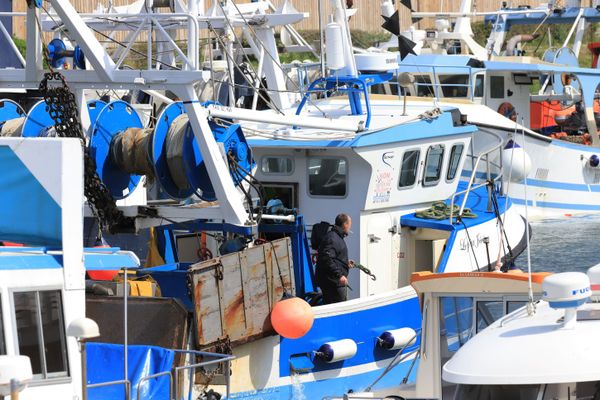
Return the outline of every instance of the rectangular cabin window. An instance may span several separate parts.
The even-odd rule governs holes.
[[[405,152],[403,156],[402,161],[398,186],[400,188],[412,187],[415,183],[417,174],[418,164],[420,156],[420,150],[411,150]]]
[[[450,157],[446,179],[451,182],[456,176],[461,158],[464,147],[464,144],[457,144],[452,146],[451,150]]]
[[[469,75],[440,75],[439,80],[441,87],[443,96],[449,98],[463,98],[468,96],[469,88]]]
[[[423,180],[423,186],[432,186],[437,184],[440,179],[443,161],[444,151],[444,145],[434,145],[429,147],[426,158],[425,165],[424,175]]]
[[[421,97],[434,97],[434,92],[432,83],[431,78],[427,75],[415,75],[416,96]]]
[[[28,356],[31,362],[34,379],[47,379],[68,376],[66,340],[64,324],[61,294],[60,290],[18,292],[14,293],[14,302],[19,354]]]
[[[483,75],[477,75],[475,78],[474,97],[483,97],[485,92],[484,89],[485,76]]]
[[[490,79],[490,97],[493,99],[502,99],[506,96],[504,96],[505,91],[504,86],[504,77],[502,76],[491,76]]]
[[[345,197],[347,193],[347,167],[346,160],[342,158],[328,157],[311,157],[308,161],[308,172],[309,194],[312,196],[335,197]]]
[[[289,175],[293,173],[294,167],[294,162],[293,158],[289,157],[279,156],[263,156],[261,162],[261,172],[265,174],[282,175]]]

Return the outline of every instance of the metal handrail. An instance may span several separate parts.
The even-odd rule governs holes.
[[[140,388],[143,383],[149,380],[158,378],[165,376],[169,376],[169,398],[179,400],[178,376],[180,371],[190,370],[190,378],[192,380],[194,371],[197,368],[221,363],[225,363],[224,368],[226,391],[226,398],[229,398],[230,392],[230,363],[236,356],[209,352],[190,350],[172,350],[176,353],[190,354],[195,357],[199,356],[214,357],[215,359],[177,367],[171,370],[157,373],[141,377],[137,385],[137,400],[141,400]],[[129,399],[131,395],[131,382],[128,380],[116,380],[114,381],[104,382],[86,385],[87,389],[117,385],[125,385],[127,393],[126,398]]]
[[[137,385],[137,400],[141,400],[141,385],[148,380],[158,378],[164,376],[168,376],[169,378],[169,394],[172,394],[173,379],[171,371],[164,371],[162,372],[161,372],[145,376],[140,379]]]
[[[86,391],[89,389],[117,385],[123,385],[125,386],[126,394],[126,398],[128,399],[130,398],[131,390],[131,382],[128,380],[114,380],[116,381],[111,381],[98,383],[94,384],[86,384],[86,382],[83,382]]]
[[[449,221],[451,225],[453,224],[454,210],[454,204],[456,196],[464,195],[458,214],[458,216],[461,216],[464,210],[468,198],[471,191],[487,185],[489,181],[495,182],[502,178],[503,175],[502,170],[502,155],[500,152],[500,167],[499,165],[500,172],[493,178],[491,178],[491,173],[489,167],[489,154],[502,148],[503,144],[503,139],[496,133],[489,131],[485,131],[481,130],[495,137],[498,141],[498,143],[486,150],[482,152],[478,155],[474,164],[467,188],[452,195],[450,205],[450,214]],[[480,162],[484,156],[486,157],[487,169],[487,182],[472,186],[476,177],[478,167]]]

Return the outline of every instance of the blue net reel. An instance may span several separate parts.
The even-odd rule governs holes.
[[[113,196],[118,199],[122,199],[131,193],[138,184],[142,175],[147,175],[149,179],[155,179],[166,195],[173,199],[181,200],[196,195],[206,201],[216,201],[216,195],[198,145],[183,105],[180,101],[167,106],[158,117],[156,127],[153,132],[147,130],[135,131],[130,128],[143,128],[140,118],[128,103],[121,101],[115,101],[106,105],[98,115],[93,125],[90,144],[91,152],[95,159],[98,174]],[[223,126],[210,122],[210,126],[215,139],[223,150],[228,162],[231,176],[235,184],[239,185],[255,165],[249,148],[240,126],[226,122]]]
[[[23,109],[19,104],[12,100],[8,99],[2,99],[0,102],[0,127],[7,121],[13,119],[25,117],[26,114]]]
[[[216,195],[193,132],[185,114],[183,103],[179,102],[170,105],[163,111],[158,120],[154,135],[153,146],[153,161],[157,178],[165,192],[174,199],[183,199],[195,194],[203,200],[208,201],[216,201]],[[215,139],[222,147],[227,158],[231,176],[235,184],[239,185],[252,169],[254,165],[248,145],[241,128],[237,123],[226,126],[218,125],[211,121],[209,124]],[[181,146],[178,153],[171,148]]]
[[[29,111],[26,119],[23,125],[22,132],[22,137],[44,137],[49,136],[49,133],[55,124],[48,111],[47,106],[44,100],[39,100]]]
[[[84,69],[86,68],[84,55],[82,50],[79,45],[76,45],[73,50],[68,50],[64,41],[55,37],[47,46],[48,52],[49,62],[53,68],[59,68],[63,67],[67,58],[73,58],[73,67],[80,69]]]
[[[93,126],[90,141],[91,153],[96,163],[96,168],[98,175],[115,199],[123,199],[133,192],[140,182],[141,176],[133,174],[122,169],[118,162],[113,155],[111,147],[116,137],[130,128],[143,128],[143,124],[137,112],[127,103],[119,100],[107,104],[98,114]]]

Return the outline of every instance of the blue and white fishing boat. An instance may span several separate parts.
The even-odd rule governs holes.
[[[40,88],[45,104],[24,111],[8,100],[3,125],[11,135],[74,137],[62,139],[49,139],[48,143],[86,144],[83,170],[80,153],[65,154],[39,180],[45,189],[74,164],[73,190],[79,191],[71,206],[78,217],[58,225],[38,222],[15,195],[3,213],[32,216],[31,224],[17,224],[7,217],[1,240],[62,245],[64,262],[82,260],[82,189],[89,201],[85,214],[117,234],[154,228],[156,267],[142,272],[154,276],[164,295],[180,299],[193,316],[195,339],[187,337],[184,345],[235,356],[230,369],[203,370],[194,390],[225,387],[232,398],[285,399],[304,395],[311,399],[366,387],[388,366],[403,344],[417,346],[422,316],[417,295],[408,284],[411,272],[466,272],[510,266],[526,245],[527,224],[502,192],[502,141],[496,134],[479,132],[455,107],[434,107],[410,102],[405,109],[371,96],[369,88],[392,78],[388,70],[359,75],[351,45],[344,5],[335,0],[333,22],[328,26],[330,49],[340,45],[327,61],[335,74],[314,80],[308,89],[288,94],[277,86],[285,81],[278,62],[272,26],[301,20],[301,12],[269,12],[266,2],[253,3],[240,11],[233,1],[229,9],[205,15],[192,0],[184,9],[178,1],[172,13],[161,14],[150,8],[111,13],[109,22],[102,15],[80,16],[67,0],[52,0],[48,18],[61,22],[62,31],[79,50],[54,42],[50,63],[61,72],[43,76],[40,30],[49,25],[37,23],[40,10],[33,2],[27,12],[29,50],[25,67],[3,71],[3,87]],[[202,73],[198,60],[198,27],[229,32],[243,26],[251,34],[259,54],[263,53],[265,74],[275,84],[267,88],[274,110],[259,111],[236,108],[235,90],[230,92],[230,106],[201,103],[194,87]],[[371,277],[354,270],[350,275],[351,301],[319,306],[306,227],[344,211],[354,219],[355,233],[348,240],[351,258],[368,267]],[[313,303],[314,322],[305,335],[295,339],[285,338],[272,330],[269,314],[285,291]],[[151,69],[156,57],[149,44],[146,69],[121,68],[125,55],[142,29],[169,41],[172,68]],[[85,96],[97,89],[142,91],[154,97],[155,104],[167,103],[147,127],[133,106],[123,101],[87,103]],[[46,143],[42,139],[19,138],[3,139],[28,169],[45,167],[38,150],[28,148]],[[99,42],[94,31],[131,30],[124,52],[108,53]],[[104,377],[116,378],[120,371],[109,365],[91,365],[87,374],[95,377],[89,393],[97,393]],[[476,185],[474,173],[466,183],[459,180],[470,157],[475,165],[486,165],[488,182]],[[377,385],[384,388],[407,376],[414,379],[409,358]],[[166,30],[173,24],[186,29],[190,39],[184,52]],[[167,397],[179,399],[180,382],[168,363],[160,374],[175,380]],[[478,153],[471,152],[473,136],[488,136],[488,145]],[[65,58],[72,58],[78,69],[58,69]],[[159,315],[150,304],[133,316]],[[92,283],[90,290],[108,295],[110,287]],[[147,371],[136,376],[140,382],[159,379]],[[44,111],[51,117],[49,125],[33,117]],[[182,101],[171,101],[166,91],[171,91]],[[45,195],[30,189],[34,200]],[[16,174],[3,177],[10,186]],[[144,183],[154,183],[155,190],[147,191]],[[73,318],[64,317],[65,331]],[[15,324],[9,309],[7,323]],[[162,320],[152,329],[165,328]],[[122,381],[129,381],[127,366]],[[64,243],[73,241],[73,252]],[[80,285],[83,268],[77,270]],[[86,64],[76,55],[85,54]],[[77,303],[80,317],[84,306]],[[29,188],[21,188],[25,199]]]
[[[457,107],[469,117],[469,122],[502,136],[506,147],[515,142],[524,149],[527,161],[524,167],[519,158],[512,184],[505,181],[510,195],[519,207],[524,207],[525,195],[523,180],[526,176],[531,192],[529,197],[531,218],[550,218],[565,215],[596,213],[598,209],[600,184],[597,158],[600,141],[597,131],[598,106],[595,97],[599,82],[597,69],[579,66],[578,57],[582,47],[585,27],[597,22],[599,15],[596,9],[575,1],[562,5],[553,2],[536,7],[501,8],[496,12],[473,12],[471,1],[465,0],[458,11],[434,13],[413,12],[414,19],[435,18],[435,27],[427,30],[418,30],[412,27],[402,32],[402,40],[409,40],[414,54],[407,54],[401,63],[403,72],[411,72],[413,81],[406,88],[408,95],[434,98],[438,103]],[[565,25],[571,27],[563,43],[549,45],[542,59],[529,56],[526,50],[527,43],[540,35],[546,35],[546,28]],[[471,24],[472,17],[483,17],[493,28],[484,47],[474,40]],[[517,35],[507,38],[510,28],[519,25],[532,25],[533,35]],[[383,14],[391,18],[394,9],[385,6],[388,2],[382,1]],[[486,145],[487,137],[480,142],[474,141],[475,148]],[[538,81],[539,87],[532,95],[531,88]],[[397,42],[394,37],[384,48]],[[383,89],[389,92],[395,89],[391,87]]]

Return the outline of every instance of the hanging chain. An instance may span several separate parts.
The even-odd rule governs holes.
[[[115,201],[97,174],[95,161],[87,147],[80,120],[75,96],[68,86],[63,75],[59,71],[46,72],[38,88],[44,97],[49,114],[55,123],[55,129],[58,137],[79,139],[84,150],[84,193],[101,230],[107,229],[111,232],[124,231],[131,231],[134,224],[134,219],[123,215],[122,211],[117,208]]]

